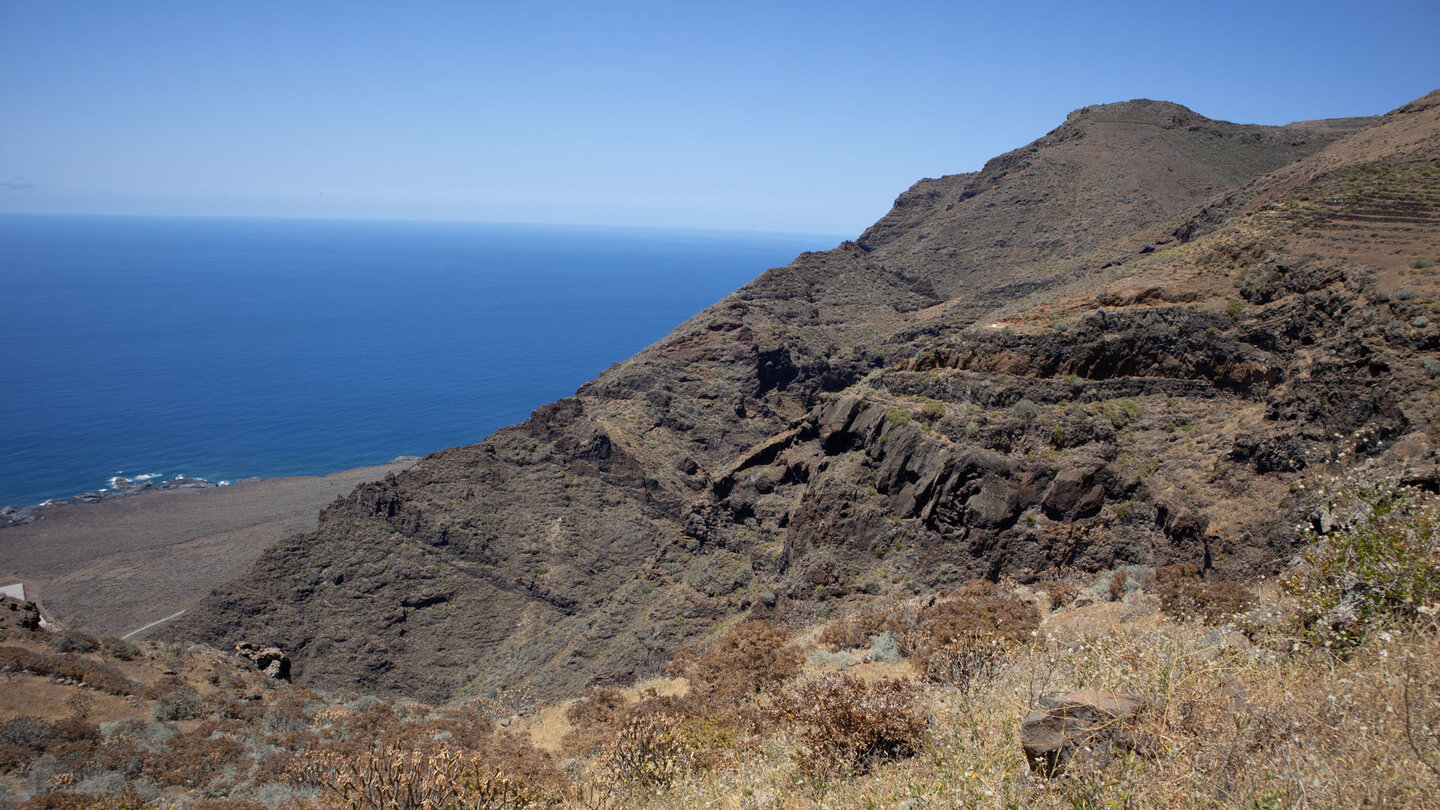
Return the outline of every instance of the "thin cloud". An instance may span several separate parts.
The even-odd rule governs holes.
[[[0,189],[7,191],[27,191],[36,189],[35,184],[28,182],[22,177],[17,177],[10,181],[0,182]]]

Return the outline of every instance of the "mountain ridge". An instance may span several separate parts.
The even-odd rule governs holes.
[[[1435,353],[1434,329],[1417,324],[1434,300],[1396,292],[1403,264],[1385,251],[1435,250],[1436,93],[1379,118],[1272,128],[1213,121],[1176,104],[1143,100],[1081,108],[1043,138],[991,160],[978,172],[918,181],[858,240],[775,267],[566,398],[475,445],[442,451],[334,502],[316,532],[288,539],[166,632],[223,646],[243,638],[284,646],[307,683],[445,699],[522,683],[554,695],[656,672],[677,646],[744,614],[802,621],[847,600],[901,594],[977,576],[1034,579],[1056,568],[1191,562],[1222,575],[1282,559],[1297,506],[1286,477],[1331,433],[1372,427],[1387,439],[1410,440],[1406,458],[1428,463],[1434,454],[1419,357]],[[1387,181],[1409,200],[1413,232],[1391,229],[1308,253],[1341,227],[1317,192],[1342,181],[1376,194]],[[1333,390],[1350,399],[1332,413],[1313,404]],[[1389,311],[1384,324],[1363,320],[1357,302]],[[1341,379],[1365,369],[1367,391]]]

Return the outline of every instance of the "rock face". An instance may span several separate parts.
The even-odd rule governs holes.
[[[446,450],[334,502],[314,533],[291,538],[166,631],[218,645],[266,633],[291,652],[300,681],[440,700],[524,684],[550,696],[657,672],[677,645],[740,612],[804,620],[837,600],[892,596],[981,576],[1038,580],[1059,565],[1088,569],[1179,563],[1245,573],[1287,556],[1301,504],[1293,485],[1305,460],[1343,451],[1386,466],[1403,445],[1412,469],[1435,463],[1437,400],[1429,368],[1439,368],[1435,274],[1411,274],[1416,255],[1440,245],[1440,108],[1425,99],[1377,119],[1279,128],[1216,122],[1173,104],[1143,101],[1083,108],[1041,140],[989,162],[981,172],[919,181],[860,239],[771,270],[562,400],[476,445]]]
[[[1037,710],[1030,712],[1021,724],[1020,741],[1031,769],[1047,777],[1059,776],[1075,756],[1081,755],[1103,761],[1118,753],[1142,750],[1145,746],[1143,736],[1136,731],[1137,720],[1147,704],[1142,697],[1091,690],[1085,690],[1062,695],[1047,695],[1040,698]]]
[[[250,662],[264,674],[273,679],[289,681],[291,665],[290,659],[283,651],[276,647],[270,647],[258,648],[248,642],[241,642],[235,646],[237,654]]]
[[[34,602],[16,599],[11,596],[0,597],[0,629],[11,629],[27,631],[39,630],[41,615],[38,607]]]

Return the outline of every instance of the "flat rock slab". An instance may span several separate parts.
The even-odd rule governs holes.
[[[35,523],[0,528],[0,578],[11,574],[26,583],[27,597],[39,603],[46,615],[67,626],[94,634],[119,636],[190,607],[208,592],[247,571],[264,549],[290,536],[316,528],[319,511],[360,484],[374,481],[414,463],[410,461],[348,470],[324,476],[299,476],[244,482],[225,487],[154,491],[96,503],[72,503],[47,510]]]
[[[1076,754],[1082,752],[1103,759],[1119,752],[1142,749],[1142,738],[1135,730],[1136,720],[1148,703],[1141,696],[1086,689],[1066,694],[1041,696],[1036,711],[1029,712],[1023,722],[1020,734],[1022,747],[1032,770],[1051,777],[1060,775]]]

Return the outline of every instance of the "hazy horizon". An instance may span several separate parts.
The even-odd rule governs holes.
[[[26,4],[0,1],[0,99],[8,113],[0,134],[0,212],[453,221],[713,229],[856,235],[884,213],[895,196],[922,177],[978,170],[986,159],[1023,145],[1061,123],[1074,107],[1145,97],[1177,102],[1211,118],[1262,124],[1384,113],[1439,86],[1430,40],[1440,27],[1440,6],[1423,2],[1211,4],[1204,11],[1131,2],[1096,5],[1031,4],[1023,17],[951,4],[901,3],[882,11],[857,3],[697,6],[559,3],[542,7],[440,2],[405,8],[379,3],[252,3],[241,7],[155,2],[110,6],[66,1]]]

